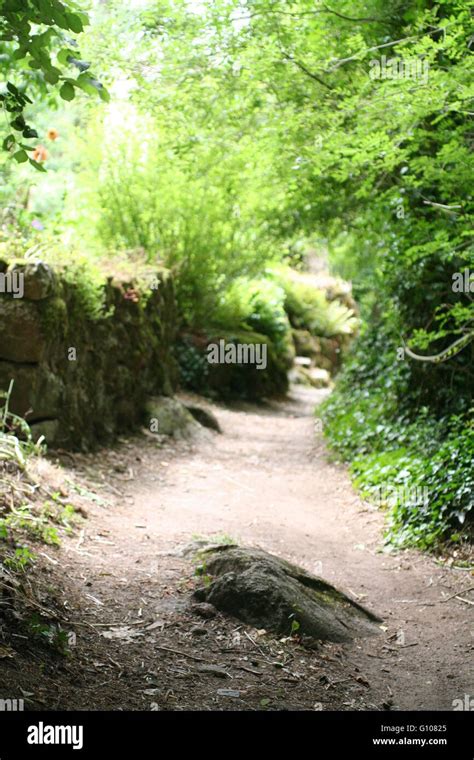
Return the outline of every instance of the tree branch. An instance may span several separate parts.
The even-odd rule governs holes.
[[[308,16],[313,16],[323,14],[332,14],[344,20],[354,23],[378,23],[387,26],[391,26],[390,22],[382,19],[369,17],[361,18],[354,18],[343,15],[324,5],[323,8],[310,11],[303,11],[299,12],[285,11],[276,9],[264,10],[257,10],[242,16],[233,17],[233,20],[246,20],[261,16],[277,15],[293,17],[294,18],[302,18]]]
[[[470,332],[457,340],[446,349],[434,355],[426,356],[416,354],[407,346],[405,346],[405,353],[411,358],[417,361],[435,363],[433,364],[438,364],[448,360],[465,348],[474,338],[474,332]]]
[[[306,66],[292,57],[292,56],[287,53],[283,52],[283,55],[285,59],[293,63],[303,72],[312,79],[328,89],[333,91],[333,87],[327,83],[315,74],[306,68]]]
[[[392,47],[401,43],[414,41],[425,35],[425,31],[418,34],[392,41],[368,48],[348,57],[334,61],[334,65],[330,71],[334,71],[344,64],[355,60],[359,60],[365,56],[368,53],[387,48]],[[433,32],[442,30],[442,29],[452,25],[451,23],[443,27],[433,30]]]
[[[378,23],[386,25],[389,25],[389,22],[385,21],[386,20],[371,17],[357,18],[346,16],[324,5],[322,10],[319,12],[326,12],[334,15],[341,19],[355,23]]]

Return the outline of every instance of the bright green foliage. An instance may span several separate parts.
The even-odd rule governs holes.
[[[291,328],[285,309],[285,299],[283,289],[269,279],[249,280],[242,278],[234,281],[222,297],[221,302],[216,310],[214,320],[216,325],[225,329],[231,329],[236,326],[249,329],[269,337],[278,349],[284,348]]]
[[[295,271],[282,269],[277,269],[274,275],[284,291],[284,306],[293,327],[305,329],[315,335],[325,337],[333,337],[339,335],[352,335],[357,327],[357,320],[352,310],[336,300],[329,302],[324,292],[308,282]]]
[[[209,133],[193,146],[183,149],[177,142],[177,129],[182,116],[170,102],[169,127],[154,123],[141,109],[154,108],[153,102],[141,99],[135,108],[128,107],[95,134],[86,133],[84,149],[89,180],[84,191],[86,210],[93,206],[97,220],[97,236],[102,245],[109,249],[139,252],[150,262],[159,259],[177,275],[177,296],[183,318],[188,325],[199,326],[208,323],[224,292],[237,277],[259,274],[267,261],[276,255],[278,246],[268,233],[265,218],[268,208],[275,200],[271,181],[272,169],[268,158],[256,167],[251,136],[247,135],[238,142],[232,133],[217,146]],[[91,158],[87,145],[93,138],[104,148]]]

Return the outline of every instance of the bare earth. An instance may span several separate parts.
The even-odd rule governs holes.
[[[18,654],[2,661],[0,697],[20,697],[26,693],[28,709],[253,710],[404,710],[451,710],[455,699],[474,694],[472,659],[474,644],[472,576],[452,558],[448,562],[415,552],[383,553],[383,516],[360,500],[352,488],[345,467],[331,464],[323,441],[314,431],[313,408],[325,392],[299,389],[285,402],[258,407],[242,404],[232,410],[213,406],[224,434],[206,433],[194,443],[167,441],[159,444],[148,435],[124,440],[113,450],[61,459],[66,475],[102,496],[98,502],[85,492],[81,493],[87,517],[74,537],[65,539],[60,550],[45,548],[37,574],[44,586],[62,589],[54,604],[70,637],[70,654],[66,657],[13,642]],[[325,644],[309,650],[295,639],[281,640],[221,615],[205,620],[190,605],[191,590],[198,584],[192,550],[202,538],[262,547],[323,577],[377,613],[384,620],[380,634],[348,645]]]

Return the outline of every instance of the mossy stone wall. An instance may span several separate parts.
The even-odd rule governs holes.
[[[0,293],[0,390],[6,391],[12,378],[14,383],[10,406],[12,411],[27,419],[36,438],[43,433],[49,446],[82,450],[110,442],[120,433],[131,430],[141,423],[147,398],[151,395],[171,395],[177,383],[177,367],[171,353],[177,318],[172,278],[165,269],[153,275],[153,289],[141,292],[133,283],[108,280],[102,289],[103,311],[90,308],[83,287],[41,262],[21,262],[8,265],[0,261],[0,274],[16,270],[24,275],[24,295],[15,299],[11,293]]]

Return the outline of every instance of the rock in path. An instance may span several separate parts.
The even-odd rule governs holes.
[[[187,409],[198,423],[205,427],[213,430],[216,432],[221,433],[222,431],[216,416],[210,410],[200,406],[188,404],[185,405]]]
[[[246,623],[285,635],[295,632],[315,639],[342,642],[357,637],[380,633],[377,616],[370,612],[325,581],[288,562],[259,549],[249,549],[232,546],[223,546],[200,555],[203,562],[202,573],[213,579],[207,585],[195,591],[195,598],[202,602],[209,602],[220,611],[233,615]]]

